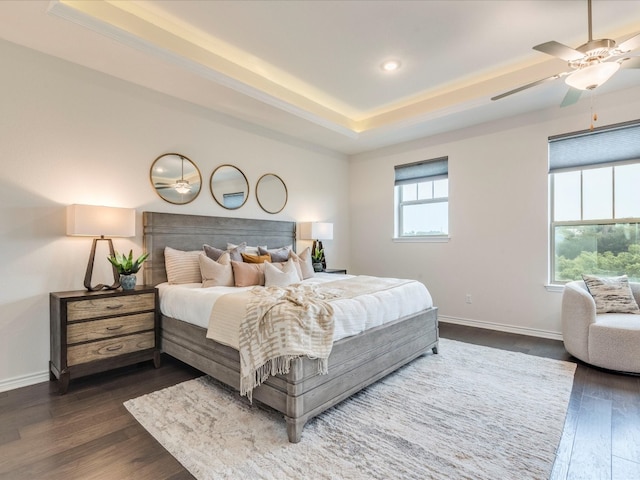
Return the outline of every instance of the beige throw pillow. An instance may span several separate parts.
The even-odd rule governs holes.
[[[264,269],[265,263],[254,264],[234,261],[232,259],[231,263],[234,277],[234,283],[236,287],[241,287],[257,285],[264,286],[265,282]]]
[[[231,264],[230,256],[228,252],[224,252],[216,262],[203,253],[200,254],[199,259],[200,268],[202,279],[202,287],[204,288],[218,286],[234,286],[234,279],[233,270]]]
[[[290,256],[293,260],[298,262],[300,270],[301,279],[306,279],[314,277],[315,273],[313,268],[311,256],[311,248],[307,247],[306,249],[302,251],[299,255],[292,251],[290,252]]]
[[[164,253],[165,261],[165,267],[169,284],[200,283],[202,280],[200,271],[199,258],[201,251],[182,251],[169,247],[165,247]]]

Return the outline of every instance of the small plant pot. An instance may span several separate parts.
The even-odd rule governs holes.
[[[131,274],[127,275],[122,274],[121,276],[120,274],[120,283],[123,290],[132,290],[135,288],[137,281],[137,277],[135,274]]]
[[[323,270],[323,268],[322,263],[313,263],[312,265],[315,272],[322,272]]]

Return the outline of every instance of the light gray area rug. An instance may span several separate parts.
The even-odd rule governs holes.
[[[199,480],[214,479],[545,479],[549,477],[562,431],[573,381],[575,364],[441,339],[439,354],[422,357],[313,419],[305,426],[300,444],[290,444],[287,439],[285,422],[281,415],[265,407],[250,404],[236,393],[205,376],[125,402],[125,406],[146,429],[183,465]]]

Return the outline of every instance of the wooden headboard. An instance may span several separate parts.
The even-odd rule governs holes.
[[[295,250],[296,222],[207,216],[151,212],[143,212],[144,251],[149,253],[149,258],[144,264],[144,284],[154,286],[167,280],[164,258],[164,248],[168,246],[175,249],[187,251],[194,250],[202,250],[203,245],[207,244],[225,250],[228,242],[236,244],[243,242],[253,246],[265,245],[273,249],[291,244]]]

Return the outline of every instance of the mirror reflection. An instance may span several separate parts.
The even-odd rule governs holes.
[[[256,187],[256,197],[261,208],[268,213],[275,214],[283,210],[287,202],[288,196],[286,185],[280,177],[274,174],[269,173],[262,176],[258,181]]]
[[[224,208],[232,210],[237,209],[244,205],[247,200],[249,192],[249,184],[243,172],[235,166],[226,164],[220,166],[215,169],[211,176],[210,183],[211,192],[216,202]]]
[[[166,201],[173,204],[185,204],[194,200],[200,192],[202,179],[199,169],[190,159],[183,155],[176,153],[167,153],[157,158],[153,163],[150,172],[150,177],[152,185],[160,197]]]

